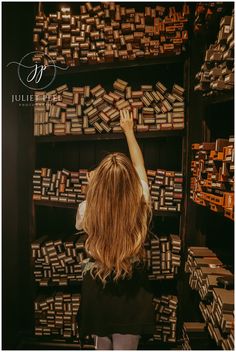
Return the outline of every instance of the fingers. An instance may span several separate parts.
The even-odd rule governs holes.
[[[121,111],[120,109],[120,116],[122,120],[128,120],[132,119],[132,113],[128,112],[130,111],[126,109],[122,109]]]
[[[120,111],[120,116],[121,122],[122,122],[126,121],[126,117],[125,110],[123,109],[121,110]]]
[[[122,110],[120,110],[120,115],[121,119],[124,119],[124,111]]]

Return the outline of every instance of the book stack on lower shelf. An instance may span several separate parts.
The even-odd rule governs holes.
[[[216,142],[211,143],[193,144],[192,149],[194,154],[191,166],[192,175],[191,180],[191,188],[190,197],[194,202],[203,206],[208,206],[213,211],[222,213],[227,217],[234,221],[234,137],[230,137],[229,139],[217,139]]]
[[[184,129],[184,113],[185,109],[184,96],[184,88],[177,84],[174,84],[170,92],[165,85],[158,81],[155,86],[146,84],[141,85],[138,90],[132,88],[129,83],[118,78],[113,84],[113,90],[107,92],[101,84],[94,87],[87,86],[81,87],[74,87],[70,92],[66,83],[49,92],[41,91],[35,91],[34,126],[34,136],[52,135],[59,136],[104,133],[122,133],[122,129],[120,126],[120,109],[126,109],[132,112],[134,123],[134,131],[141,132],[171,130],[180,130]]]
[[[234,322],[234,288],[234,281],[233,274],[228,270],[223,267],[223,263],[219,260],[213,251],[206,247],[189,247],[187,260],[185,266],[185,271],[190,274],[189,281],[190,287],[195,290],[198,291],[201,299],[199,306],[200,310],[205,321],[210,335],[215,341],[218,346],[226,350],[230,350],[234,349],[234,334],[233,330]]]
[[[149,273],[149,280],[156,280],[173,279],[178,272],[178,268],[180,267],[181,259],[180,255],[181,245],[181,241],[179,236],[172,234],[168,236],[162,236],[152,235],[151,240],[146,243],[145,247],[147,255],[147,262]]]
[[[182,331],[183,335],[182,350],[209,350],[209,346],[211,345],[211,340],[207,331],[206,327],[206,323],[200,322],[184,322]]]
[[[79,335],[78,334],[78,328],[76,320],[76,316],[79,308],[80,302],[80,295],[72,293],[66,293],[58,291],[50,295],[41,295],[37,297],[34,303],[35,315],[35,336],[47,336],[62,337],[67,339],[72,338],[74,339],[74,342],[78,342]]]
[[[32,242],[31,247],[33,263],[33,268],[34,280],[40,286],[77,286],[83,279],[81,263],[88,257],[85,248],[85,244],[86,236],[82,231],[68,236],[57,236],[56,240],[52,240],[47,236],[43,236]],[[181,262],[180,252],[181,250],[181,241],[179,236],[172,234],[168,236],[159,236],[152,234],[152,238],[147,240],[145,244],[146,256],[146,261],[149,280],[164,280],[173,279],[178,272]]]
[[[150,191],[152,201],[154,210],[167,211],[181,211],[181,204],[183,196],[183,173],[175,171],[169,171],[161,169],[155,170],[147,170],[147,173]]]
[[[234,290],[227,290],[223,288],[213,287],[213,299],[211,307],[211,315],[208,322],[208,329],[210,334],[212,338],[214,338],[217,343],[217,345],[221,346],[224,350],[234,350]]]
[[[197,73],[196,78],[199,82],[195,87],[195,91],[200,91],[208,95],[214,94],[220,91],[228,91],[233,89],[234,85],[234,12],[231,16],[225,16],[221,19],[220,24],[220,28],[217,39],[215,44],[211,44],[206,52],[205,56],[205,60],[201,68],[201,72]]]
[[[79,288],[79,284],[83,279],[81,263],[87,256],[84,246],[86,238],[85,234],[81,232],[69,236],[59,236],[55,240],[50,240],[47,236],[43,236],[32,242],[31,246],[33,261],[33,266],[34,280],[41,288],[34,304],[35,310],[35,335],[63,338],[69,340],[73,343],[78,343],[79,335],[76,319],[76,315],[79,307],[80,299],[80,294],[68,293],[68,287],[74,287],[77,293]],[[151,259],[149,256],[149,270],[153,273],[149,279],[169,279],[174,277],[180,264],[180,255],[179,255],[181,243],[179,236],[175,235],[170,235],[169,238],[165,236],[156,237],[145,245],[147,252],[151,253]],[[173,295],[163,295],[154,298],[153,303],[155,307],[156,317],[156,332],[150,341],[168,342],[171,343],[176,342],[177,307],[178,302],[177,297]],[[46,287],[53,287],[46,290],[55,290],[52,292],[45,291]]]
[[[34,303],[35,317],[35,336],[42,336],[52,338],[57,338],[58,341],[62,340],[71,342],[79,345],[80,339],[77,321],[77,315],[80,304],[80,294],[70,293],[66,293],[62,291],[56,291],[50,294],[44,294],[40,295],[36,298]],[[148,340],[168,343],[176,343],[177,309],[178,301],[176,296],[170,295],[161,295],[163,296],[153,298],[153,303],[155,308],[156,318],[156,333]]]
[[[69,171],[64,169],[54,172],[49,168],[34,169],[33,180],[33,200],[36,201],[41,202],[45,201],[52,205],[59,202],[62,206],[71,205],[76,208],[79,203],[85,200],[86,187],[88,183],[88,170],[84,169],[81,169],[77,171]],[[181,209],[181,203],[183,196],[183,175],[181,172],[161,170],[148,170],[147,172],[153,209],[157,211],[164,211],[179,212]]]
[[[69,171],[65,169],[59,170],[53,173],[51,168],[42,168],[34,171],[33,178],[33,200],[42,201],[46,201],[76,204],[82,202],[85,198],[85,190],[88,183],[88,176],[87,178],[88,171],[85,169],[81,169],[78,171]]]
[[[177,316],[177,312],[178,300],[176,296],[170,295],[163,295],[160,297],[154,297],[153,302],[155,307],[156,317],[156,331],[152,338],[155,340],[161,342],[176,343],[176,336]]]
[[[58,11],[47,16],[42,11],[35,17],[35,26],[33,32],[33,41],[36,52],[34,56],[34,61],[45,65],[54,64],[54,62],[70,66],[126,60],[133,60],[144,57],[157,56],[164,54],[170,54],[174,55],[179,54],[184,50],[186,41],[188,40],[188,29],[187,31],[188,17],[190,12],[189,5],[184,4],[180,11],[173,6],[167,7],[158,5],[153,7],[147,6],[142,11],[138,10],[133,7],[129,8],[113,2],[103,2],[96,4],[88,2],[80,6],[80,12],[72,15],[70,7],[63,7]]]
[[[69,284],[75,284],[83,280],[81,263],[87,256],[84,247],[84,236],[78,233],[68,236],[58,236],[57,240],[52,240],[45,236],[40,237],[31,244],[33,263],[33,272],[35,281],[41,286],[66,286]]]

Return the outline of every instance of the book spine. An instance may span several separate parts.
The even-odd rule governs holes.
[[[222,94],[222,91],[227,93],[233,90],[234,84],[234,37],[234,13],[232,10],[232,16],[226,16],[222,17],[220,24],[220,28],[215,43],[209,46],[205,53],[205,59],[200,71],[196,75],[197,83],[194,88],[195,91],[200,91],[205,96],[210,96]]]
[[[35,96],[34,119],[34,136],[51,135],[60,136],[69,134],[78,135],[82,134],[122,132],[119,122],[121,109],[126,109],[131,112],[134,120],[134,130],[138,132],[156,131],[163,130],[178,130],[184,128],[184,90],[179,85],[174,84],[171,92],[167,92],[167,88],[160,82],[157,82],[155,88],[151,85],[141,85],[140,90],[134,91],[128,83],[118,78],[113,84],[114,91],[107,92],[100,83],[93,88],[89,86],[81,87],[74,87],[71,92],[66,84],[60,86],[54,90],[49,92],[36,91]],[[114,126],[119,128],[113,130]]]
[[[72,203],[76,204],[82,202],[85,198],[86,187],[88,183],[87,174],[87,170],[80,170],[76,172],[71,172],[65,169],[57,171],[56,173],[53,173],[51,169],[45,168],[41,168],[43,169],[34,170],[33,179],[33,200],[52,201],[67,203]]]
[[[147,173],[150,191],[151,198],[154,210],[159,211],[171,211],[175,212],[181,210],[181,204],[183,196],[183,175],[181,172],[173,171],[162,170],[158,169],[159,170],[147,170]]]
[[[158,56],[162,54],[168,54],[179,55],[185,48],[185,43],[188,39],[188,32],[187,30],[189,11],[183,11],[188,5],[182,6],[182,10],[178,10],[173,7],[167,8],[161,11],[155,7],[145,7],[144,11],[138,12],[133,8],[129,8],[117,5],[101,3],[98,7],[87,2],[88,6],[80,5],[80,13],[77,15],[73,15],[70,8],[62,8],[55,13],[37,15],[35,18],[35,25],[33,31],[33,44],[37,52],[34,56],[33,61],[40,62],[46,66],[52,63],[52,59],[57,63],[69,66],[76,66],[80,64],[91,64],[96,63],[111,62],[115,60],[134,60],[141,57],[148,57]]]
[[[34,332],[36,336],[50,336],[60,338],[72,338],[78,342],[79,333],[76,321],[76,317],[80,304],[80,295],[78,294],[58,292],[50,295],[40,295],[35,299],[34,303],[35,321],[35,325]]]
[[[196,203],[206,207],[209,207],[212,211],[222,213],[227,217],[234,221],[234,189],[233,185],[234,183],[233,179],[234,171],[234,146],[233,141],[235,140],[231,137],[228,139],[218,139],[213,143],[206,143],[198,144],[196,143],[192,145],[193,157],[191,164],[191,173],[192,171],[190,198]],[[205,174],[204,178],[201,176]]]
[[[162,342],[167,343],[167,342],[172,343],[176,342],[177,313],[178,301],[177,296],[171,295],[163,295],[159,297],[154,297],[153,302],[155,308],[156,318],[156,331],[153,336],[154,340]]]
[[[172,235],[170,236],[159,236],[147,242],[145,246],[147,258],[149,271],[149,279],[154,280],[173,279],[177,273],[181,262],[180,254],[181,246],[181,241],[178,235]]]
[[[88,257],[84,248],[84,243],[81,239],[81,234],[75,234],[63,239],[59,239],[52,241],[47,238],[43,237],[43,241],[39,240],[34,241],[31,245],[33,261],[33,268],[34,278],[39,286],[66,286],[83,280],[81,262]]]

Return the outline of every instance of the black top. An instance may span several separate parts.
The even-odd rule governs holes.
[[[79,332],[81,338],[87,335],[92,334],[100,336],[108,336],[114,333],[127,334],[152,335],[155,331],[155,320],[154,307],[152,302],[153,296],[148,278],[143,266],[136,263],[133,268],[133,273],[132,277],[115,282],[110,279],[104,287],[99,279],[93,279],[89,271],[86,272],[82,286],[82,293],[81,302],[77,317],[78,318]]]

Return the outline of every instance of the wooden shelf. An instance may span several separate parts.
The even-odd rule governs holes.
[[[20,349],[30,350],[31,345],[33,349],[41,347],[42,349],[46,349],[46,347],[51,349],[70,350],[80,350],[81,348],[80,343],[73,342],[73,339],[66,339],[47,336],[35,336],[27,334],[27,336],[23,336],[19,348]],[[162,350],[177,349],[177,342],[175,343],[166,342],[166,343],[154,340],[144,341],[141,340],[139,344],[139,350],[155,350],[157,349]],[[83,350],[94,350],[94,345],[86,343],[82,345]]]
[[[68,203],[56,201],[42,200],[33,200],[34,204],[38,206],[54,207],[59,208],[66,208],[77,209],[78,205],[78,203]]]
[[[39,292],[44,292],[48,290],[50,291],[51,290],[57,289],[61,291],[71,292],[71,290],[76,289],[76,290],[81,289],[83,281],[73,281],[75,282],[70,282],[66,284],[68,285],[60,285],[56,283],[49,283],[48,285],[44,285],[40,286],[38,282],[36,284],[36,288],[38,291]],[[169,278],[148,278],[149,281],[154,284],[157,283],[161,283],[167,285],[167,284],[172,285],[169,289],[171,290],[172,294],[176,294],[176,292],[173,292],[173,285],[176,284],[176,277],[168,279]]]
[[[153,214],[154,216],[159,217],[179,217],[181,213],[182,212],[174,211],[155,211],[154,209]]]
[[[134,67],[139,68],[144,66],[170,64],[183,63],[186,58],[186,54],[182,54],[176,55],[167,55],[163,54],[155,57],[150,57],[133,60],[117,61],[109,62],[98,64],[81,64],[74,67],[70,67],[66,70],[57,70],[57,76],[61,76],[79,74],[86,72],[90,72],[120,69],[123,68],[132,68]],[[49,76],[53,74],[54,70],[47,69],[45,72],[45,76]]]
[[[180,350],[180,348],[178,348],[178,342],[165,342],[155,340],[144,342],[141,339],[138,350]]]
[[[37,289],[39,290],[43,289],[44,290],[56,288],[63,291],[64,290],[66,290],[76,288],[76,289],[81,288],[82,282],[83,281],[76,280],[78,281],[74,280],[76,281],[69,282],[65,285],[61,285],[53,282],[51,282],[47,285],[41,285],[37,282],[35,282]]]
[[[175,283],[176,281],[176,277],[170,278],[152,278],[148,277],[148,280],[153,283],[154,281],[154,283],[156,282],[160,283],[167,282],[171,284]]]
[[[234,222],[234,219],[230,217],[225,215],[225,211],[223,207],[222,210],[223,211],[215,211],[211,210],[210,205],[202,206],[204,205],[200,204],[192,199],[193,198],[190,198],[193,203],[200,207],[207,209],[207,211],[211,212],[212,213],[218,214],[220,216],[225,219],[229,219],[227,220]],[[233,218],[233,212],[230,212],[230,214]]]
[[[85,141],[100,140],[110,140],[125,139],[125,137],[124,133],[101,133],[103,134],[84,135],[86,134],[76,135],[69,135],[57,136],[53,135],[45,136],[36,136],[35,138],[35,142],[38,143],[44,143],[67,142]],[[154,132],[146,132],[140,133],[142,132],[135,133],[135,134],[138,139],[153,138],[161,138],[178,137],[182,137],[185,131],[186,130],[182,129],[180,130],[165,130]]]
[[[78,205],[78,203],[68,203],[52,201],[44,200],[35,200],[33,201],[36,206],[41,206],[63,208],[77,209]],[[180,216],[181,212],[175,211],[155,211],[154,209],[153,214],[154,216],[165,217],[176,217]]]
[[[28,333],[27,334],[26,336],[22,336],[20,344],[19,349],[24,349],[28,350],[32,348],[33,349],[50,349],[54,350],[57,349],[74,350],[76,349],[80,351],[81,347],[80,343],[74,342],[73,339],[68,339],[60,337],[56,338],[57,337],[47,336],[36,336],[32,334]],[[86,349],[93,349],[95,348],[90,347],[85,344]]]
[[[203,97],[205,105],[218,104],[233,101],[234,99],[234,91],[233,89],[228,92],[220,92],[217,94],[209,96],[205,96]]]

